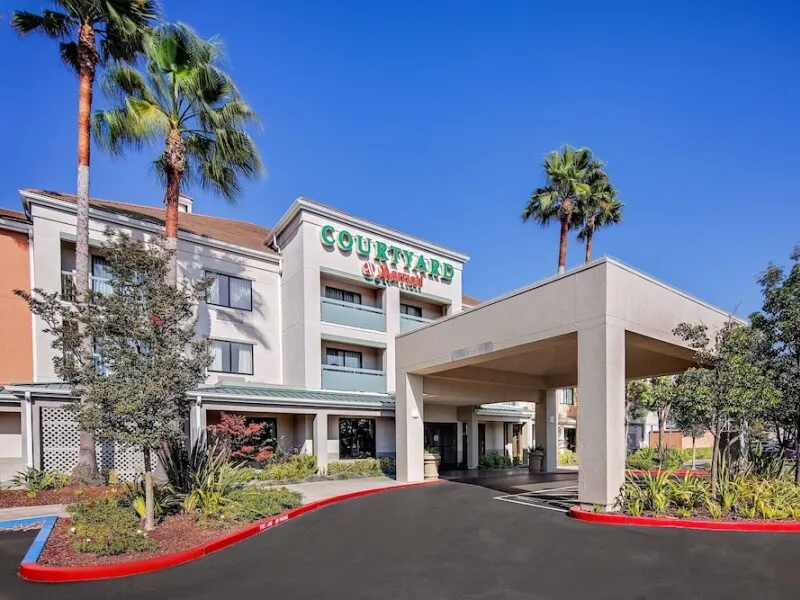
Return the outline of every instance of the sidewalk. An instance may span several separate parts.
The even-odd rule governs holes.
[[[376,477],[370,478],[324,481],[308,483],[285,485],[289,489],[299,492],[303,494],[303,504],[325,499],[331,497],[364,490],[392,487],[403,484],[387,477]]]
[[[2,528],[2,523],[8,521],[45,516],[60,516],[64,510],[64,505],[43,505],[41,506],[31,506],[19,507],[0,509],[0,528]]]

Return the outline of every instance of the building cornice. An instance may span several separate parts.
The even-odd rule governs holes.
[[[276,264],[280,264],[280,257],[271,253],[261,252],[233,244],[179,230],[178,239],[228,252],[234,252],[238,254]],[[157,234],[163,234],[164,227],[142,220],[124,216],[90,205],[89,217],[95,219],[142,230]],[[20,196],[27,209],[30,203],[35,203],[52,208],[64,211],[70,214],[77,214],[77,208],[75,204],[25,190],[19,190]]]
[[[18,232],[25,233],[29,233],[31,230],[31,224],[18,221],[1,217],[0,218],[0,229],[3,229]]]
[[[302,197],[298,197],[274,227],[265,242],[269,244],[277,237],[303,212],[338,221],[370,233],[400,242],[409,246],[416,247],[438,256],[463,264],[469,260],[469,256],[393,229],[370,222]]]

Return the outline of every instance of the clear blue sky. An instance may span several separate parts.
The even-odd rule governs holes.
[[[626,205],[624,225],[597,235],[595,255],[609,254],[715,304],[745,315],[761,305],[755,277],[771,259],[783,264],[800,238],[800,200],[796,183],[800,165],[800,37],[795,33],[800,14],[797,2],[599,2],[318,0],[196,2],[191,0],[161,0],[168,19],[189,22],[204,36],[219,35],[226,41],[230,71],[264,122],[257,139],[270,173],[268,179],[248,185],[245,197],[234,207],[194,189],[197,211],[272,225],[299,194],[470,254],[464,289],[486,299],[554,273],[559,232],[521,225],[519,214],[531,190],[542,182],[541,157],[564,143],[590,146],[603,160]],[[55,45],[37,38],[19,40],[8,28],[8,8],[39,10],[48,0],[3,0],[0,46],[6,88],[0,97],[3,167],[0,171],[0,206],[19,208],[17,188],[37,187],[74,192],[77,82],[58,62]],[[92,195],[159,206],[164,195],[147,169],[153,153],[112,162],[96,150],[92,170]],[[567,265],[581,263],[584,249],[571,239]]]

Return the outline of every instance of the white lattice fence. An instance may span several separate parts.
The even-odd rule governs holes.
[[[64,408],[54,407],[41,407],[41,435],[42,469],[68,473],[75,467],[79,445],[79,429],[70,412]],[[97,443],[98,466],[102,470],[115,470],[122,481],[130,481],[143,471],[144,464],[141,451],[134,449],[121,447],[114,443]]]

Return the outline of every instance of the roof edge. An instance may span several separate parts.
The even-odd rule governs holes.
[[[301,212],[306,211],[319,216],[335,219],[378,235],[390,238],[395,238],[411,245],[416,246],[463,264],[471,258],[467,255],[406,233],[353,216],[334,208],[300,196],[292,204],[275,225],[264,242],[269,244],[288,227]]]

